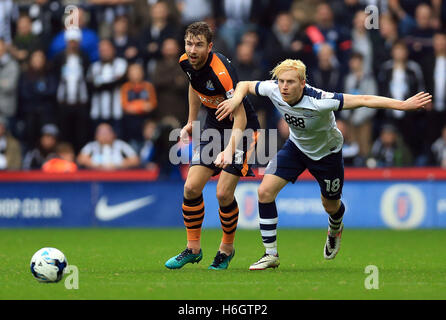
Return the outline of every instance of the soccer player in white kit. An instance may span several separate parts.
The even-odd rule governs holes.
[[[345,208],[341,198],[344,176],[342,153],[343,136],[336,126],[334,111],[362,107],[391,109],[407,111],[422,108],[431,102],[432,96],[428,93],[421,92],[404,101],[379,96],[365,95],[356,95],[326,92],[306,84],[306,67],[302,61],[287,59],[280,63],[271,71],[274,80],[262,81],[243,81],[238,83],[233,97],[220,103],[216,114],[218,120],[224,119],[236,109],[247,94],[268,96],[289,125],[289,138],[268,165],[258,191],[260,229],[266,253],[256,262],[250,266],[250,270],[261,270],[278,267],[279,263],[276,238],[278,217],[275,200],[280,190],[290,181],[294,183],[302,172],[306,169],[315,177],[320,186],[322,204],[328,215],[328,232],[324,250],[324,259],[334,259],[340,248],[343,225],[342,220]]]

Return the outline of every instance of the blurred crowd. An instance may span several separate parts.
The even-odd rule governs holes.
[[[177,61],[184,50],[184,29],[194,21],[205,20],[215,32],[214,50],[222,53],[232,61],[240,80],[261,80],[270,78],[269,70],[285,58],[301,59],[307,66],[307,82],[311,85],[329,91],[356,94],[376,94],[403,100],[420,91],[430,92],[435,100],[424,110],[407,113],[397,111],[362,108],[336,113],[336,119],[345,139],[343,152],[346,166],[365,167],[446,166],[446,0],[440,0],[167,0],[161,1],[153,0],[2,0],[0,4],[0,170],[41,169],[50,172],[72,172],[81,168],[106,170],[160,167],[166,175],[172,174],[173,165],[169,161],[169,150],[177,142],[168,140],[171,129],[181,128],[187,121],[188,111],[187,92],[188,82]],[[288,137],[287,125],[266,98],[250,97],[257,110],[262,128],[268,129],[277,128],[282,142]],[[79,29],[66,27],[71,23],[78,23]],[[188,146],[178,145],[179,151]]]

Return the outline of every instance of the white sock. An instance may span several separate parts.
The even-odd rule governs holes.
[[[277,250],[277,241],[275,241],[271,243],[264,243],[265,248],[266,250],[266,254],[273,255],[277,255],[278,251]]]

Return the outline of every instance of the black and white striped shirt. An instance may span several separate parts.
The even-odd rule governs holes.
[[[57,94],[57,98],[58,102],[70,105],[86,104],[88,101],[88,93],[86,80],[84,75],[85,59],[82,55],[72,54],[67,55],[63,55],[62,62],[60,68],[60,79]]]
[[[127,70],[127,63],[125,59],[121,58],[115,58],[112,62],[106,63],[99,61],[92,64],[88,73],[88,79],[93,85],[93,90],[90,115],[93,120],[107,120],[111,119],[118,120],[122,118],[122,109],[120,93],[120,89]]]

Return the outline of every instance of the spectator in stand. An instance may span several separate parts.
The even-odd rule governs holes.
[[[446,27],[446,1],[442,0],[431,0],[434,16],[434,27],[435,25],[437,29],[445,29]]]
[[[76,172],[78,168],[75,162],[75,155],[74,150],[71,144],[64,142],[62,142],[57,144],[55,151],[55,157],[45,162],[42,167],[42,171],[49,173],[69,173]]]
[[[429,162],[433,165],[439,166],[446,169],[446,126],[444,126],[441,132],[441,136],[437,138],[433,144],[431,146],[431,162]]]
[[[163,41],[168,38],[173,38],[177,39],[179,37],[178,28],[174,23],[170,22],[169,18],[171,14],[168,4],[164,1],[161,1],[154,3],[150,9],[150,24],[146,27],[141,35],[141,53],[144,59],[144,62],[147,67],[148,75],[152,74],[156,64],[156,60],[162,57],[161,50]]]
[[[373,69],[373,45],[371,33],[366,27],[366,23],[367,15],[364,11],[358,11],[354,16],[353,24],[353,28],[351,32],[352,44],[352,51],[361,53],[363,57],[363,61],[362,65],[363,67],[363,71],[367,74],[371,73]]]
[[[163,58],[157,62],[156,67],[152,76],[154,86],[155,86],[158,99],[158,107],[156,111],[156,117],[160,120],[168,116],[173,117],[181,124],[187,123],[187,112],[188,108],[187,101],[183,98],[187,95],[188,85],[188,81],[178,63],[180,52],[179,44],[174,38],[167,38],[162,45],[162,54]]]
[[[2,0],[4,1],[0,1],[0,38],[2,38],[8,45],[11,44],[13,36],[12,31],[12,27],[14,14],[16,10],[15,11],[13,0]]]
[[[87,27],[87,20],[85,16],[85,12],[83,8],[77,6],[78,12],[78,20],[79,26],[71,25],[69,29],[60,32],[53,38],[49,47],[48,57],[51,59],[59,53],[64,51],[66,47],[66,38],[65,33],[73,29],[80,29],[81,33],[81,38],[80,47],[88,56],[90,61],[93,62],[97,61],[99,58],[98,48],[99,38],[95,30],[91,29]]]
[[[393,45],[392,52],[392,59],[384,63],[381,68],[377,81],[379,85],[379,95],[385,96],[396,99],[404,100],[418,92],[425,90],[422,71],[418,63],[408,59],[408,50],[404,41],[400,40]],[[423,161],[426,151],[425,137],[427,129],[426,111],[422,110],[415,112],[406,113],[396,110],[379,110],[377,114],[381,119],[379,121],[392,123],[397,126],[397,131],[402,134],[404,141],[410,148],[411,152],[415,158],[415,164],[423,164],[418,161]]]
[[[390,14],[381,14],[379,21],[379,37],[373,37],[373,72],[376,77],[383,63],[391,59],[391,53],[393,45],[399,40],[399,36],[398,32],[397,23]]]
[[[207,16],[204,20],[209,26],[213,32],[214,35],[213,40],[213,45],[212,50],[215,52],[219,52],[230,59],[232,59],[233,55],[233,51],[231,50],[226,42],[220,35],[219,29],[217,27],[216,23],[216,18],[212,16]]]
[[[442,129],[446,124],[446,31],[437,31],[433,38],[434,53],[425,57],[425,62],[424,64],[425,68],[424,72],[426,85],[426,90],[433,93],[433,99],[432,108],[428,113],[428,121],[429,127],[427,139],[428,144],[431,144],[440,134]]]
[[[25,11],[32,21],[32,33],[37,36],[38,36],[45,52],[47,52],[49,45],[56,34],[62,30],[61,19],[63,15],[64,7],[59,0],[35,0],[27,7]]]
[[[351,39],[349,30],[339,25],[335,24],[333,12],[329,4],[325,2],[323,2],[317,5],[315,15],[315,23],[306,28],[305,33],[310,40],[313,46],[313,51],[317,54],[323,44],[328,44],[332,47],[342,69],[343,70],[347,68],[349,55],[351,50]]]
[[[42,127],[39,142],[37,147],[27,152],[24,157],[22,165],[24,170],[28,170],[41,169],[43,164],[47,161],[51,159],[56,156],[56,147],[58,140],[59,131],[56,125],[52,124],[47,124]]]
[[[365,6],[364,1],[356,0],[334,0],[330,1],[333,11],[335,18],[335,23],[349,29],[353,29],[355,22],[355,17],[359,11],[365,12]]]
[[[95,140],[84,146],[77,158],[78,165],[88,169],[105,170],[113,170],[134,168],[140,165],[140,161],[138,155],[130,145],[123,141],[116,138],[116,136],[111,125],[107,123],[100,123],[96,129]]]
[[[255,49],[251,43],[246,42],[242,42],[237,45],[235,59],[233,60],[233,64],[237,72],[238,77],[240,81],[248,81],[258,79],[262,79],[267,76],[267,72],[260,63],[260,61],[256,60],[254,49]]]
[[[303,26],[308,26],[314,24],[314,19],[315,11],[314,13],[315,5],[316,5],[322,1],[318,1],[316,2],[313,0],[301,0],[299,1],[293,1],[290,10],[291,13],[296,22]]]
[[[262,67],[265,71],[267,64],[265,57],[265,51],[258,32],[257,31],[253,29],[254,30],[249,30],[245,32],[242,36],[240,43],[248,44],[253,47],[254,53],[254,60],[261,64]],[[310,52],[311,52],[311,48],[309,47],[310,48]]]
[[[89,131],[90,129],[89,108],[88,104],[89,98],[86,79],[86,75],[89,64],[89,59],[86,53],[80,48],[80,44],[82,37],[81,31],[77,29],[72,29],[65,31],[65,40],[67,44],[64,51],[58,54],[54,59],[54,69],[59,79],[57,94],[58,109],[57,114],[58,120],[57,122],[61,130],[61,140],[72,143],[76,151],[79,151],[82,146],[89,140],[90,135]]]
[[[130,63],[136,62],[139,57],[139,45],[137,39],[130,35],[129,30],[129,20],[126,15],[123,15],[116,17],[116,18],[113,24],[113,29],[112,42],[116,50],[116,56],[126,59]]]
[[[181,26],[185,27],[192,23],[196,21],[201,21],[205,20],[208,22],[206,18],[211,16],[213,12],[212,13],[212,9],[211,1],[205,0],[175,0],[181,16]],[[219,50],[217,52],[223,52]]]
[[[336,126],[341,132],[344,139],[342,150],[342,155],[345,167],[358,167],[363,165],[364,158],[360,156],[360,150],[359,145],[353,138],[350,130],[351,128],[350,124],[348,121],[341,119],[336,119]]]
[[[14,123],[13,117],[15,117],[17,109],[17,100],[18,82],[20,73],[20,69],[19,65],[10,55],[7,51],[7,47],[6,43],[4,39],[0,38],[0,114],[6,117],[10,126],[9,128],[13,130]]]
[[[260,19],[265,13],[269,5],[266,1],[243,0],[245,1],[233,0],[212,0],[213,11],[216,18],[220,36],[224,39],[228,46],[230,51],[235,52],[236,46],[244,32],[255,27],[255,25],[261,22]]]
[[[294,19],[292,15],[288,12],[280,12],[277,16],[270,32],[266,39],[265,50],[265,57],[268,63],[268,69],[276,65],[285,58],[295,59],[299,59],[306,63],[311,64],[310,57],[312,55],[311,48],[310,51],[306,51],[306,45],[310,44]]]
[[[146,119],[143,125],[142,132],[144,139],[143,145],[140,149],[139,155],[142,167],[149,169],[153,169],[158,167],[155,161],[155,156],[156,152],[155,148],[155,144],[159,134],[159,132],[157,129],[157,122],[153,119]]]
[[[350,130],[358,143],[360,156],[364,158],[369,154],[372,141],[373,118],[376,113],[376,109],[368,108],[359,108],[351,110],[344,110],[339,112],[339,116],[347,120],[351,126]],[[372,74],[365,72],[363,65],[363,57],[361,53],[353,53],[349,62],[350,72],[346,78],[343,92],[350,94],[363,95],[377,95],[378,91],[376,82]]]
[[[175,25],[180,26],[181,14],[181,7],[180,0],[132,0],[132,6],[131,13],[129,17],[131,21],[131,25],[137,30],[143,30],[149,24],[151,20],[151,16],[150,7],[157,2],[162,1],[166,3],[169,9],[170,13],[169,18],[169,22]],[[201,8],[195,8],[195,10],[200,10]],[[203,1],[208,2],[208,0]]]
[[[127,69],[127,61],[122,58],[116,57],[115,50],[110,40],[103,39],[99,44],[100,60],[91,65],[87,74],[87,78],[91,86],[92,95],[90,116],[93,122],[94,129],[101,122],[109,122],[118,136],[121,137],[121,123],[123,111],[121,103],[121,96],[120,89],[125,80]]]
[[[416,26],[416,22],[414,18],[417,6],[422,3],[428,4],[431,2],[428,0],[388,0],[388,7],[391,13],[397,17],[398,23],[398,27],[400,35],[404,37],[410,33]]]
[[[13,40],[12,46],[10,46],[9,51],[12,56],[19,62],[22,71],[25,71],[27,67],[31,53],[36,50],[41,48],[40,40],[37,36],[32,33],[32,22],[30,16],[24,15],[18,19],[17,23],[16,34]]]
[[[372,162],[376,163],[376,166],[381,167],[405,167],[413,165],[412,159],[412,155],[409,149],[399,134],[396,127],[390,124],[386,124],[382,126],[378,139],[374,142],[371,150],[370,157],[367,161],[368,165]]]
[[[432,9],[429,5],[422,3],[417,6],[415,13],[416,26],[404,39],[409,49],[410,55],[410,59],[414,60],[422,64],[422,58],[433,53],[433,43],[432,39],[435,31],[433,27],[432,20],[433,16]]]
[[[240,81],[252,81],[252,80],[268,78],[267,71],[263,69],[262,65],[255,59],[254,52],[254,48],[252,44],[248,42],[241,42],[237,47],[235,60],[233,62],[234,67],[237,71],[237,74]],[[255,107],[261,128],[268,128],[267,119],[270,119],[271,115],[274,111],[274,107],[269,103],[269,99],[265,99],[265,97],[251,95],[249,98]]]
[[[153,161],[157,164],[160,170],[159,173],[159,179],[182,179],[180,172],[180,166],[173,164],[170,160],[170,152],[177,142],[170,139],[171,131],[182,126],[174,117],[167,116],[157,123],[157,127],[156,138],[154,148],[155,152]]]
[[[20,142],[16,138],[12,136],[7,127],[8,126],[7,119],[3,117],[0,117],[0,170],[19,170],[21,167],[22,156]]]
[[[318,88],[331,92],[342,92],[343,77],[341,72],[341,68],[333,50],[331,46],[327,44],[324,44],[319,47],[317,58],[318,58],[318,62],[317,66],[313,67],[309,73],[309,84]]]
[[[105,38],[109,38],[112,36],[112,32],[114,21],[119,17],[125,15],[129,13],[131,9],[131,5],[134,0],[88,0],[90,6],[89,10],[92,15],[92,19],[95,23],[94,26],[99,35],[101,39]]]
[[[152,83],[144,80],[144,70],[141,65],[136,63],[129,66],[128,71],[128,82],[124,83],[121,89],[121,100],[123,110],[122,135],[124,140],[128,142],[138,150],[143,142],[143,138],[141,134],[143,124],[146,118],[153,117],[152,115],[157,106],[157,97],[155,89]]]
[[[24,125],[23,141],[26,150],[35,146],[36,140],[39,136],[41,127],[47,123],[54,123],[57,121],[56,112],[56,106],[57,78],[49,69],[45,54],[42,50],[37,50],[32,53],[30,57],[29,67],[27,71],[22,74],[19,83],[19,117]]]

